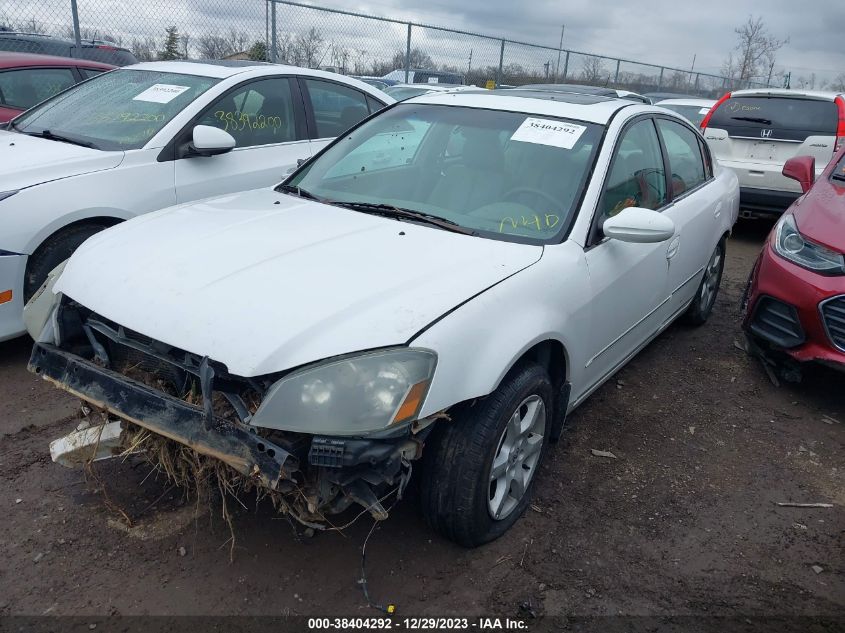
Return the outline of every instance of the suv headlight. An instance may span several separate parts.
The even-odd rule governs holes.
[[[251,421],[251,425],[305,433],[350,436],[372,433],[415,420],[422,406],[432,379],[437,359],[435,352],[421,349],[396,348],[376,351],[321,364],[295,372],[282,378],[271,387]]]
[[[798,230],[793,215],[785,214],[777,224],[774,246],[777,253],[782,257],[802,267],[824,274],[832,275],[845,274],[845,256],[803,237]]]
[[[14,195],[20,191],[18,190],[11,190],[13,191],[0,192],[0,201],[4,200]]]

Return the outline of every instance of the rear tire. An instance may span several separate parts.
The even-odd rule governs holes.
[[[518,520],[530,503],[536,474],[547,446],[554,412],[553,388],[545,369],[534,363],[525,363],[512,371],[492,394],[454,412],[452,422],[439,423],[443,426],[426,443],[420,487],[420,502],[427,522],[437,532],[465,547],[474,547],[498,538]]]
[[[52,236],[38,247],[28,261],[24,281],[24,301],[28,302],[46,280],[48,273],[65,260],[69,258],[82,243],[97,232],[104,230],[107,226],[100,224],[81,224],[68,227]]]
[[[726,249],[726,241],[723,237],[716,246],[704,269],[704,274],[692,302],[682,317],[683,322],[695,326],[700,326],[707,321],[711,313],[717,297],[723,273]]]

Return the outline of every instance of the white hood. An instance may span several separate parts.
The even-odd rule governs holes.
[[[5,131],[0,131],[0,192],[17,190],[55,180],[113,168],[120,164],[124,156],[122,151],[101,151],[67,143],[30,136],[20,133]]]
[[[265,189],[213,199],[141,216],[92,237],[73,255],[55,288],[98,313],[144,335],[226,364],[231,373],[247,377],[280,371],[340,354],[405,343],[428,324],[461,303],[540,259],[542,247],[478,238],[312,202]]]

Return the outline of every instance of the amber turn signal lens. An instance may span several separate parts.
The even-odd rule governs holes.
[[[429,381],[425,380],[413,385],[409,391],[403,403],[400,407],[394,418],[393,423],[399,423],[413,418],[419,411],[421,407],[423,399],[429,385]]]
[[[13,297],[13,291],[11,289],[4,291],[0,292],[0,304],[11,302]]]

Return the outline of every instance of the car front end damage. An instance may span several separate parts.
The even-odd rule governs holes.
[[[111,451],[119,455],[145,449],[136,439],[139,435],[156,440],[155,448],[147,447],[147,458],[153,461],[166,445],[170,455],[190,455],[190,459],[212,460],[217,470],[221,465],[240,489],[254,489],[271,497],[276,508],[310,528],[323,529],[332,525],[327,517],[358,504],[379,521],[388,517],[382,501],[395,491],[400,496],[411,476],[411,463],[421,456],[423,444],[436,419],[446,417],[442,412],[424,419],[417,418],[437,360],[433,352],[400,347],[326,361],[273,375],[247,378],[231,375],[224,364],[149,338],[115,323],[60,294],[45,331],[34,346],[28,369],[86,402],[106,419],[120,419],[122,442]]]

